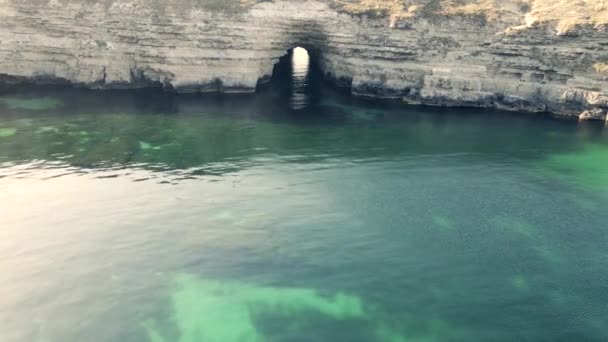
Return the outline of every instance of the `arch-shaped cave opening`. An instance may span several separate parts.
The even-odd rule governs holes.
[[[297,46],[288,50],[274,67],[270,83],[272,87],[277,93],[282,102],[286,102],[291,109],[300,110],[307,108],[316,103],[320,100],[321,90],[323,83],[323,73],[320,66],[318,55],[314,49],[301,46]]]

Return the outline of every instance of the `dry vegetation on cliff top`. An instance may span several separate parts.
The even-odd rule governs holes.
[[[447,15],[481,15],[490,20],[495,20],[510,16],[526,16],[526,23],[530,25],[540,22],[556,22],[561,31],[565,31],[574,26],[586,24],[596,26],[608,25],[608,0],[334,0],[347,11],[354,13],[360,13],[375,12],[397,17],[411,17],[419,13],[435,13]]]
[[[551,21],[557,22],[558,31],[563,32],[567,32],[572,28],[581,25],[591,25],[597,27],[608,26],[608,0],[527,0],[534,5],[529,15],[531,20],[542,22]]]
[[[566,32],[574,27],[581,25],[590,25],[598,28],[608,26],[608,0],[327,0],[331,3],[347,12],[355,14],[368,14],[376,16],[386,16],[395,19],[412,17],[429,14],[482,16],[491,21],[496,20],[514,20],[530,26],[539,23],[554,22],[559,32]],[[238,0],[244,7],[260,2],[269,0]],[[211,2],[229,3],[235,0],[207,0]]]
[[[594,70],[599,73],[608,75],[608,63],[595,63],[593,66]]]
[[[589,25],[598,28],[608,28],[608,0],[318,0],[327,2],[334,7],[346,12],[359,15],[365,14],[378,17],[386,16],[394,20],[401,18],[421,17],[433,15],[439,15],[452,16],[457,15],[482,17],[489,21],[503,21],[522,28],[540,23],[550,22],[555,24],[558,32],[564,33],[579,25]],[[230,12],[238,12],[258,3],[277,1],[279,0],[187,0],[198,6],[211,10]],[[281,0],[285,1],[302,1],[300,0]]]

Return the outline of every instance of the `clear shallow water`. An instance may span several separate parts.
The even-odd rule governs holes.
[[[154,92],[91,92],[72,90],[31,90],[0,96],[0,332],[2,341],[163,341],[602,341],[608,339],[608,133],[604,126],[485,111],[430,109],[355,101],[326,89],[321,97],[308,93],[303,110],[294,110],[294,87],[270,87],[253,97],[170,96]]]

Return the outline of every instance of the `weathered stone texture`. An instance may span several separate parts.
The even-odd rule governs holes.
[[[550,22],[526,26],[525,16],[511,15],[508,19],[491,21],[477,15],[424,15],[394,19],[348,14],[321,0],[261,2],[243,9],[202,6],[206,1],[166,0],[0,0],[0,82],[51,82],[62,81],[90,88],[128,88],[155,85],[178,91],[196,91],[253,92],[258,82],[269,77],[274,65],[287,49],[299,46],[307,47],[328,77],[343,85],[350,86],[354,94],[375,97],[398,98],[408,103],[435,105],[493,107],[510,110],[539,112],[546,111],[559,115],[593,119],[604,118],[608,107],[608,75],[595,71],[593,64],[608,61],[608,32],[606,27],[583,25],[561,32]]]

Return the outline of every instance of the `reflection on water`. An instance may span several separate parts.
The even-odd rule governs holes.
[[[304,48],[298,47],[292,50],[292,90],[291,107],[294,109],[303,109],[308,105],[309,101],[308,97],[309,95],[307,90],[310,64],[310,58],[308,53]]]
[[[246,97],[172,95],[153,92],[92,92],[80,90],[35,90],[0,96],[0,289],[0,340],[8,342],[37,341],[221,342],[251,341],[490,341],[545,340],[602,341],[608,337],[608,290],[607,215],[608,131],[599,125],[478,110],[427,109],[355,100],[322,87],[322,99],[309,91],[307,105],[295,111],[282,83]]]

